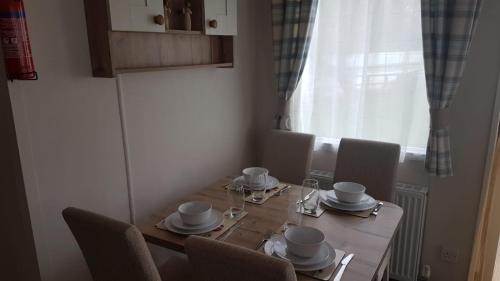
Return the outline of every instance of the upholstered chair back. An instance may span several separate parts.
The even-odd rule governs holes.
[[[391,201],[395,185],[400,153],[400,146],[397,144],[356,139],[342,138],[339,146],[334,176],[334,182],[343,182],[347,181],[356,182],[364,185],[367,189],[367,193],[378,200]]]
[[[80,209],[70,207],[63,210],[63,216],[75,238],[84,256],[92,275],[94,281],[162,281],[159,272],[155,265],[149,250],[141,233],[135,226],[109,218],[104,216]]]
[[[190,261],[197,275],[197,280],[204,281],[253,281],[257,280],[262,281],[296,281],[296,275],[293,267],[291,263],[251,250],[237,246],[196,236],[190,236],[185,243],[185,249]]]
[[[280,130],[272,130],[268,136],[265,143],[262,160],[262,166],[268,169],[271,175],[277,177],[280,181],[300,185],[304,179],[308,177],[311,168],[312,156],[315,138],[314,135],[293,132]]]

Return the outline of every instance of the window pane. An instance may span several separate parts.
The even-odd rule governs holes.
[[[292,121],[294,130],[316,134],[318,138],[335,140],[344,137],[351,137],[396,142],[405,147],[425,149],[428,133],[429,119],[423,60],[419,0],[322,0],[320,5],[308,59],[300,84],[292,99]]]

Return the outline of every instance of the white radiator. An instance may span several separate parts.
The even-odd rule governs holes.
[[[420,260],[425,219],[428,189],[425,187],[416,186],[405,184],[397,184],[394,201],[398,205],[402,207],[404,211],[404,215],[398,232],[395,237],[393,244],[390,268],[390,275],[391,279],[403,281],[416,281],[418,277],[420,265]]]
[[[404,212],[399,231],[397,232],[393,243],[390,268],[390,278],[395,280],[406,281],[416,281],[419,273],[421,252],[427,199],[428,188],[424,187],[401,183],[397,183],[393,202],[403,208]],[[319,181],[320,188],[325,189],[332,189],[333,179],[333,173],[328,171],[312,170],[310,175]]]

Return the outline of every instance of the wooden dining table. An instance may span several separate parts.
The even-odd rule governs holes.
[[[364,218],[343,214],[328,210],[318,218],[303,215],[302,224],[308,226],[315,227],[324,233],[328,242],[334,247],[343,251],[347,254],[354,253],[354,257],[345,270],[342,281],[371,281],[375,279],[380,269],[382,262],[388,253],[394,236],[399,226],[404,211],[399,206],[385,201],[383,207],[379,210],[378,215]],[[241,221],[241,225],[236,229],[223,241],[254,250],[270,233],[280,229],[287,220],[288,216],[288,206],[290,198],[300,198],[300,189],[293,185],[288,190],[280,195],[271,197],[262,205],[247,203],[244,210],[249,213]],[[164,230],[158,229],[155,225],[169,215],[176,211],[178,204],[189,201],[202,201],[211,202],[213,207],[223,212],[230,207],[224,187],[232,180],[224,178],[197,192],[167,206],[162,210],[154,214],[147,220],[138,226],[146,240],[150,243],[176,251],[184,252],[184,244],[186,236],[175,234]],[[298,273],[297,279],[302,281],[317,280]]]

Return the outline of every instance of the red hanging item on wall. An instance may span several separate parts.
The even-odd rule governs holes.
[[[0,38],[2,46],[8,79],[31,80],[37,80],[37,75],[34,66],[27,27],[24,6],[22,0],[0,0]]]

